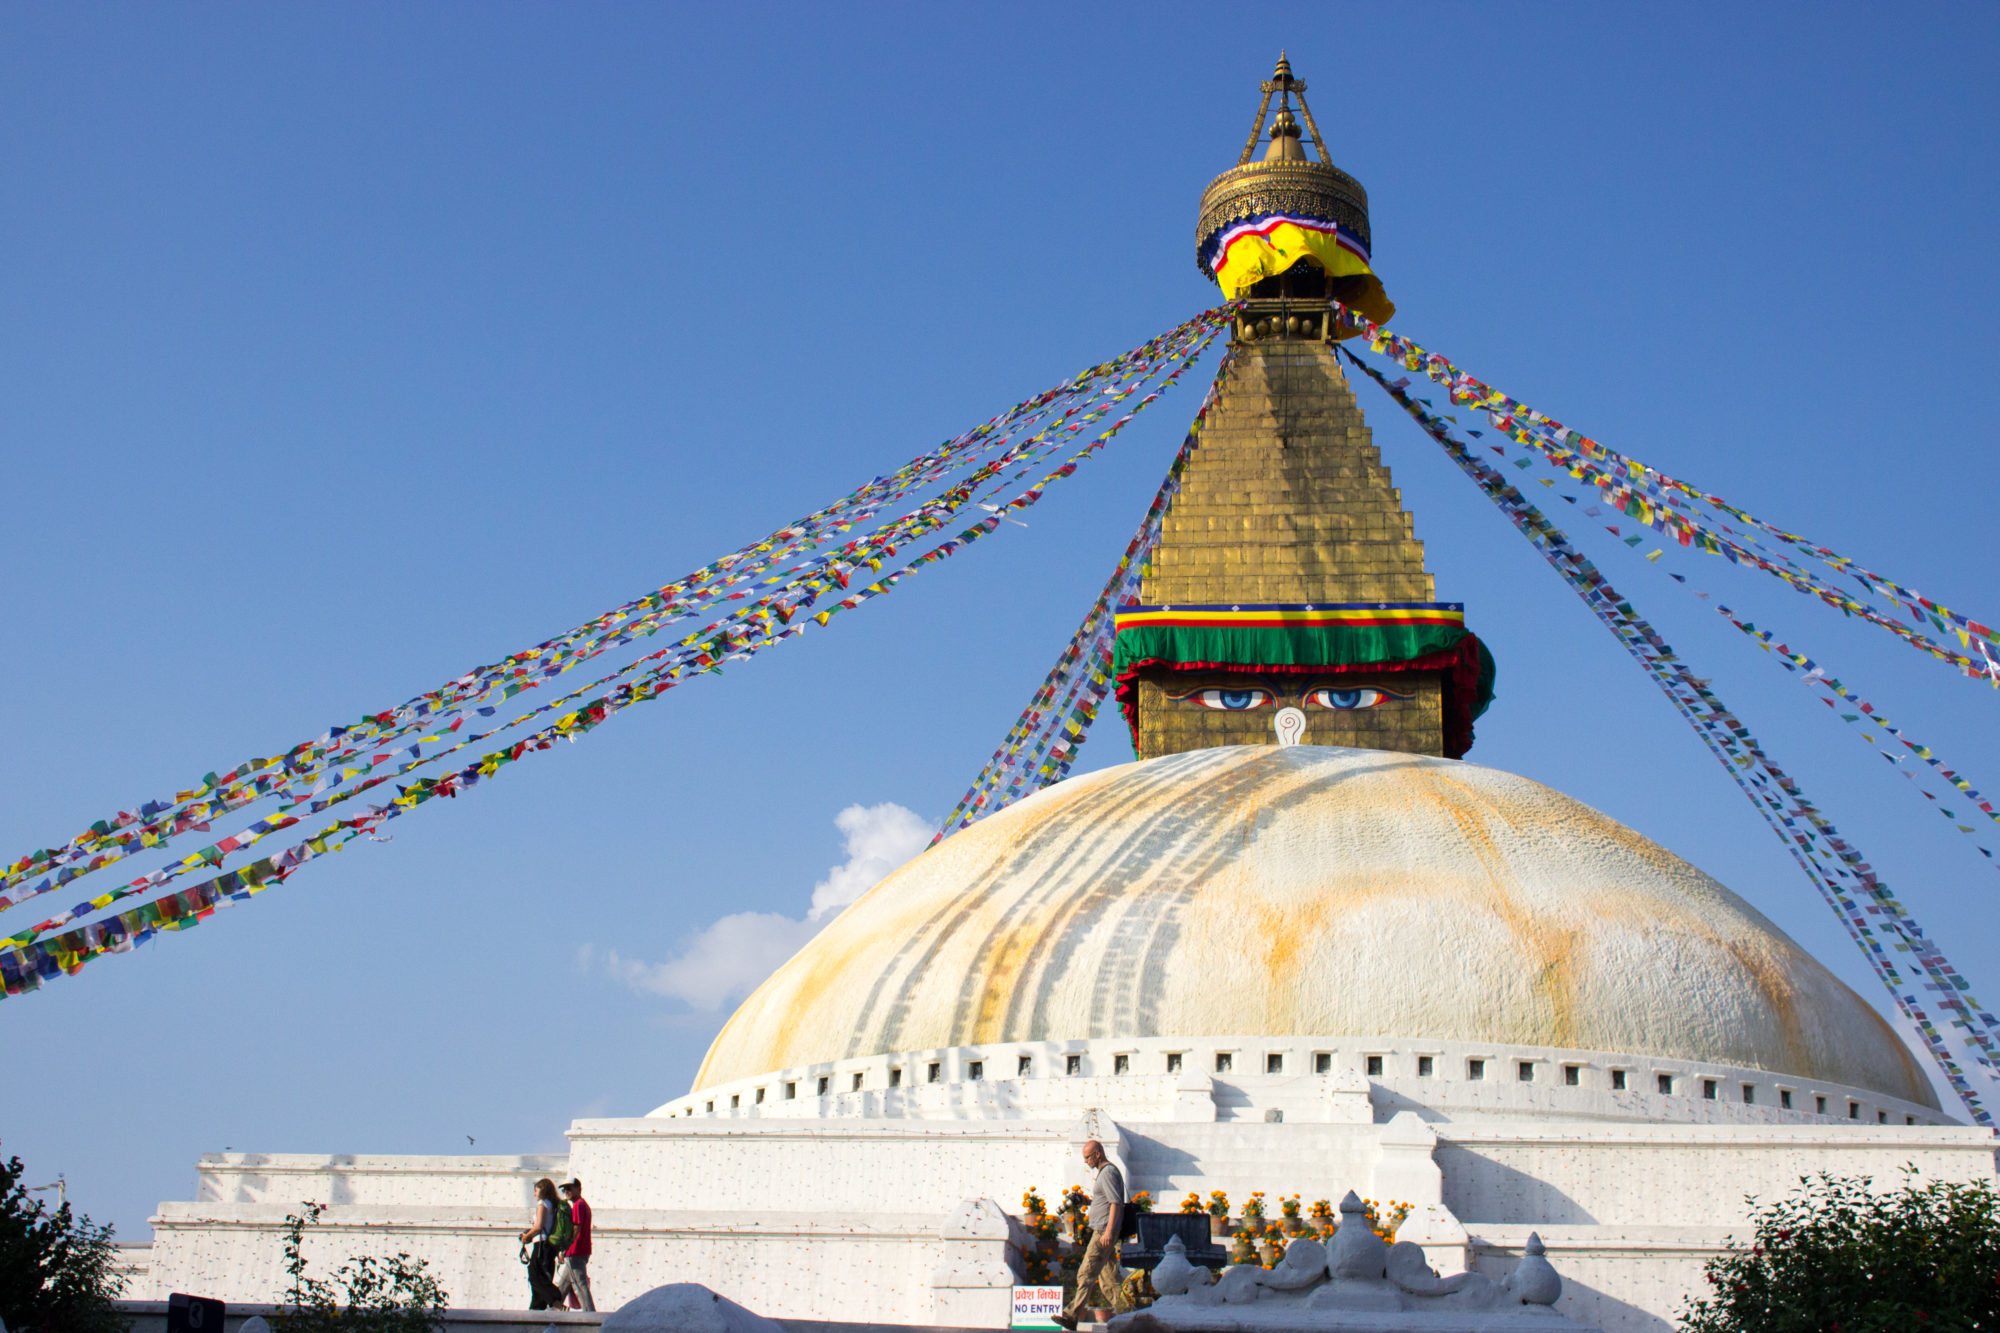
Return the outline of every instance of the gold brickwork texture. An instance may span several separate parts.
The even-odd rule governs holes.
[[[1434,584],[1412,525],[1330,346],[1305,340],[1240,345],[1169,512],[1139,597],[1147,605],[1434,601]],[[1344,714],[1307,707],[1306,742],[1442,755],[1441,683],[1435,672],[1367,678],[1417,697]],[[1276,743],[1271,707],[1231,714],[1165,698],[1187,686],[1164,673],[1149,673],[1140,680],[1138,753],[1143,758],[1221,745]]]

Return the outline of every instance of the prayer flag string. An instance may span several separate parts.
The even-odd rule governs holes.
[[[1705,601],[1734,628],[1748,636],[1803,683],[1819,686],[1855,710],[1842,713],[1833,699],[1821,698],[1846,723],[1857,728],[1860,738],[1874,746],[1875,738],[1864,729],[1874,725],[1931,768],[1991,822],[2000,823],[2000,811],[1931,748],[1892,724],[1875,706],[1828,673],[1826,667],[1778,640],[1769,632],[1743,620],[1705,591],[1690,587],[1694,595]],[[1542,448],[1548,442],[1538,435],[1527,442],[1533,451],[1526,457],[1514,460],[1516,467],[1529,467],[1537,459],[1564,473],[1589,481],[1591,474],[1577,471],[1569,451]],[[1959,822],[1957,812],[1942,803],[1939,797],[1918,782],[1915,789],[1933,804],[1933,808],[1962,834],[1977,838],[1978,828]],[[1636,555],[1641,537],[1623,535],[1618,525],[1602,525]],[[1600,491],[1600,497],[1607,500],[1621,517],[1634,517],[1633,509]],[[1878,748],[1877,752],[1890,764],[1901,765],[1904,757]],[[1419,357],[1447,367],[1449,362],[1416,348]],[[1453,371],[1446,377],[1456,384],[1479,384]],[[1663,548],[1645,554],[1645,559],[1656,564],[1665,553]],[[1980,854],[1993,862],[1994,851],[1975,841]],[[1600,511],[1594,505],[1583,511],[1592,518],[1600,517]],[[1684,575],[1668,574],[1684,587],[1688,581]],[[1506,457],[1504,447],[1488,446],[1494,454]],[[1902,774],[1916,783],[1916,774],[1902,767]],[[1396,388],[1406,388],[1408,379],[1395,381]],[[1700,545],[1684,536],[1682,545]],[[1579,501],[1566,493],[1563,498],[1573,504]],[[1542,478],[1542,485],[1554,487],[1555,482]],[[1454,422],[1456,418],[1443,413],[1441,419]],[[1456,401],[1464,401],[1465,395],[1454,395]]]
[[[32,852],[0,870],[0,909],[191,831],[208,833],[211,821],[272,795],[305,801],[382,761],[368,758],[398,740],[423,731],[456,730],[467,712],[490,700],[496,703],[671,623],[771,586],[800,587],[823,573],[845,586],[848,577],[871,558],[854,543],[811,557],[809,551],[858,527],[881,509],[1041,426],[1030,438],[1052,447],[1104,416],[1148,378],[1181,360],[1188,345],[1212,337],[1219,314],[1213,310],[1031,399],[764,538],[540,645],[471,671],[396,708],[366,716],[270,758],[249,759],[223,775],[211,772],[193,787],[95,822],[61,847]],[[18,887],[39,873],[47,877],[24,895]]]
[[[1160,533],[1163,516],[1179,490],[1183,475],[1231,358],[1226,354],[1183,442],[1133,538],[1092,607],[996,751],[928,845],[935,846],[956,831],[1008,807],[1019,799],[1065,778],[1114,682],[1110,669],[1116,609],[1134,602]]]
[[[1845,722],[1856,727],[1875,726],[1929,766],[1965,797],[1966,801],[1995,823],[2000,823],[2000,812],[1961,775],[1947,766],[1931,748],[1909,736],[1870,703],[1827,672],[1825,667],[1776,638],[1772,633],[1740,619],[1728,606],[1719,604],[1714,608],[1733,626],[1751,638],[1802,681],[1817,685],[1856,709],[1851,713],[1840,713],[1832,698],[1820,699]],[[1956,812],[1938,803],[1937,796],[1919,787],[1920,793],[1933,802],[1936,810],[1962,833],[1977,836],[1976,827],[1958,823]],[[1900,764],[1902,757],[1877,749],[1891,764]],[[1993,851],[1975,843],[1989,861],[1993,859]],[[1873,737],[1861,730],[1861,738],[1873,745]],[[1916,778],[1908,769],[1901,769],[1905,778]]]
[[[770,619],[764,602],[735,612],[730,625],[712,625],[685,639],[675,648],[652,654],[614,672],[607,680],[626,674],[649,662],[656,662],[663,658],[675,659],[668,664],[684,666],[690,658],[703,670],[716,669],[710,663],[711,653],[724,652],[734,644],[739,634],[754,638],[754,626],[768,626]],[[942,500],[932,502],[894,526],[897,540],[908,541],[916,530],[911,527],[913,519],[919,519],[922,532],[933,529],[974,499],[977,484],[1025,459],[1046,454],[1052,445],[1045,442],[1036,447],[1039,436],[987,464]],[[136,893],[156,888],[166,880],[206,863],[220,864],[210,848],[134,882],[124,888],[80,904],[69,912],[15,935],[0,943],[24,944],[89,912]],[[562,703],[574,701],[605,682],[601,681],[534,709],[502,727],[470,736],[444,751],[401,765],[394,777],[457,752],[499,731],[505,730],[552,711]],[[386,776],[376,778],[347,793],[313,802],[315,813],[386,780]],[[1111,437],[1139,409],[1135,408],[1116,423],[1084,451],[1086,455]],[[1171,382],[1199,352],[1204,340],[1163,383]],[[1075,471],[1073,462],[1045,479],[1042,484]],[[964,543],[953,540],[931,555],[948,554]],[[896,550],[895,544],[877,541],[871,549]],[[1040,496],[1039,485],[1028,493],[1028,504]],[[832,612],[826,612],[814,618],[823,626]],[[1075,418],[1076,422],[1093,420],[1100,412]],[[1157,391],[1142,400],[1141,408],[1158,396]],[[809,592],[804,601],[808,605],[817,592]],[[239,846],[257,840],[253,837],[239,841]],[[780,611],[780,624],[791,618]],[[998,506],[982,505],[987,509],[999,512]],[[874,568],[880,568],[879,560],[870,560]],[[997,526],[998,516],[991,522]],[[850,605],[854,598],[841,605]]]
[[[1867,728],[1876,727],[1953,786],[1968,803],[1993,823],[2000,823],[2000,811],[1934,750],[1889,721],[1874,704],[1830,674],[1827,666],[1791,648],[1769,631],[1739,618],[1735,612],[1682,574],[1665,569],[1666,576],[1703,601],[1801,683],[1822,689],[1834,697],[1816,696],[1856,732],[1857,736],[1913,783],[1913,789],[1931,803],[1934,810],[1960,833],[1974,838],[1977,849],[1990,863],[1995,861],[1993,850],[1976,841],[1980,831],[1977,827],[1959,822],[1959,814],[1920,781],[1917,773],[1904,766],[1906,756],[1882,748]],[[1637,557],[1641,537],[1625,535],[1618,524],[1599,524]],[[1527,456],[1513,460],[1515,467],[1529,467],[1536,461],[1558,466],[1533,450]],[[1600,521],[1604,514],[1596,504],[1587,504],[1581,511],[1585,516]],[[1645,553],[1643,559],[1656,566],[1666,553],[1664,547]],[[1561,498],[1574,505],[1581,503],[1580,497],[1564,491]],[[1488,446],[1490,451],[1504,459],[1508,456],[1503,446]],[[1549,478],[1536,478],[1542,486],[1553,488],[1558,484]],[[1408,377],[1394,381],[1395,388],[1408,388]],[[1842,712],[1836,698],[1855,711]],[[1448,414],[1441,414],[1443,421],[1457,420]]]
[[[81,915],[161,885],[152,875],[10,938],[0,953],[0,982],[11,996],[108,953],[124,952],[165,930],[183,930],[284,880],[300,866],[362,837],[379,838],[382,825],[439,796],[455,797],[527,755],[582,736],[617,711],[659,697],[687,677],[713,672],[856,607],[997,530],[1009,514],[1035,505],[1050,485],[1071,475],[1196,362],[1227,318],[1213,310],[1147,346],[1172,352],[1173,362],[1157,356],[1139,383],[1102,394],[1103,405],[1066,411],[1060,429],[1045,430],[988,461],[946,492],[842,551],[853,556],[842,571],[815,560],[812,572],[674,644],[615,671],[606,681],[651,663],[649,669],[526,736],[440,778],[419,778],[390,801],[334,823],[284,851],[75,929],[61,930]],[[986,517],[814,615],[800,616],[826,590],[850,590],[849,575],[864,564],[875,573],[898,548],[931,535],[969,505],[988,511]],[[1137,392],[1143,381],[1160,371],[1159,382],[1055,469],[1001,503],[983,502],[1030,472],[1040,459]],[[398,768],[397,773],[378,775],[314,806],[321,809],[548,712],[591,686]],[[170,876],[203,865],[219,865],[224,854],[300,821],[290,819],[251,826],[255,837],[236,836],[167,868]]]
[[[1989,1071],[1997,1069],[1999,1021],[1979,1005],[1966,982],[1852,846],[1765,751],[1755,737],[1602,574],[1541,511],[1451,432],[1450,424],[1343,348],[1342,355],[1391,395],[1516,526],[1649,674],[1785,845],[1841,919],[1975,1121],[1989,1127],[1994,1120],[1918,995],[1923,990],[1962,1034],[1975,1059]],[[1892,955],[1908,953],[1924,980],[1908,985]]]
[[[1929,655],[1957,666],[1963,675],[1986,679],[2000,689],[2000,661],[1988,646],[2000,643],[1994,630],[1828,548],[1755,517],[1714,494],[1679,481],[1590,438],[1460,370],[1451,361],[1335,302],[1337,317],[1367,337],[1371,351],[1395,357],[1405,367],[1446,387],[1453,403],[1482,410],[1495,428],[1540,453],[1553,465],[1599,488],[1605,501],[1637,521],[1673,537],[1680,544],[1770,573],[1800,592],[1885,629]],[[1695,500],[1809,553],[1886,600],[1903,602],[1918,624],[1955,634],[1965,651],[1960,652],[1847,593],[1789,559],[1771,559],[1756,542],[1719,523],[1703,523],[1687,501]]]

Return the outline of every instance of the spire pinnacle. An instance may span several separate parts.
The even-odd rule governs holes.
[[[1196,260],[1203,274],[1215,280],[1229,299],[1309,300],[1319,307],[1282,310],[1271,327],[1280,335],[1335,340],[1352,335],[1346,330],[1331,330],[1325,317],[1325,301],[1333,299],[1382,323],[1394,310],[1373,272],[1367,194],[1359,183],[1332,163],[1306,98],[1307,83],[1295,76],[1287,56],[1281,52],[1272,78],[1261,81],[1258,113],[1235,166],[1214,178],[1201,195],[1196,233]],[[1249,332],[1239,323],[1239,338],[1262,326],[1247,314]]]
[[[1301,147],[1296,142],[1298,131],[1291,113],[1291,99],[1296,96],[1300,115],[1317,151],[1319,162],[1330,164],[1331,160],[1305,98],[1308,85],[1295,77],[1285,52],[1281,50],[1272,78],[1260,82],[1262,97],[1252,132],[1238,160],[1239,167],[1250,162],[1258,144],[1264,138],[1272,94],[1278,94],[1280,101],[1277,123],[1273,125],[1272,145],[1267,154],[1285,160],[1306,160]],[[1288,126],[1294,153],[1279,143],[1279,130]]]

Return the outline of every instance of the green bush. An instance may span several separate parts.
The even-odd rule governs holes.
[[[1917,1330],[2000,1330],[2000,1200],[1991,1181],[1919,1183],[1915,1169],[1909,1167],[1901,1190],[1876,1194],[1868,1177],[1838,1178],[1826,1173],[1802,1179],[1799,1191],[1762,1209],[1751,1199],[1755,1236],[1749,1248],[1736,1247],[1706,1264],[1710,1296],[1689,1301],[1681,1316],[1686,1333],[1913,1333]]]
[[[440,1333],[448,1295],[429,1273],[427,1261],[399,1253],[386,1259],[368,1256],[348,1260],[327,1279],[308,1276],[302,1247],[305,1230],[317,1222],[326,1205],[308,1202],[303,1213],[286,1218],[285,1267],[292,1281],[279,1314],[271,1321],[277,1333]]]
[[[13,1333],[122,1333],[128,1323],[111,1304],[124,1290],[125,1278],[113,1269],[117,1257],[110,1225],[100,1226],[73,1212],[66,1200],[53,1210],[30,1197],[22,1184],[23,1166],[18,1156],[0,1163],[0,1321]]]

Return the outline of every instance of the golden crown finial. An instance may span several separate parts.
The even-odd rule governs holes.
[[[1222,282],[1215,264],[1222,256],[1224,231],[1239,222],[1286,217],[1336,227],[1340,254],[1330,253],[1314,261],[1327,269],[1331,295],[1381,323],[1394,310],[1369,266],[1372,248],[1366,192],[1353,177],[1333,165],[1306,97],[1307,83],[1294,75],[1286,54],[1281,51],[1273,77],[1260,83],[1261,98],[1251,130],[1234,167],[1211,182],[1200,199],[1197,227],[1197,263],[1203,273]],[[1268,131],[1269,143],[1260,160],[1253,160]],[[1234,297],[1236,291],[1226,282],[1224,291]],[[1307,156],[1306,140],[1318,156]],[[1329,234],[1325,225],[1316,234]]]

